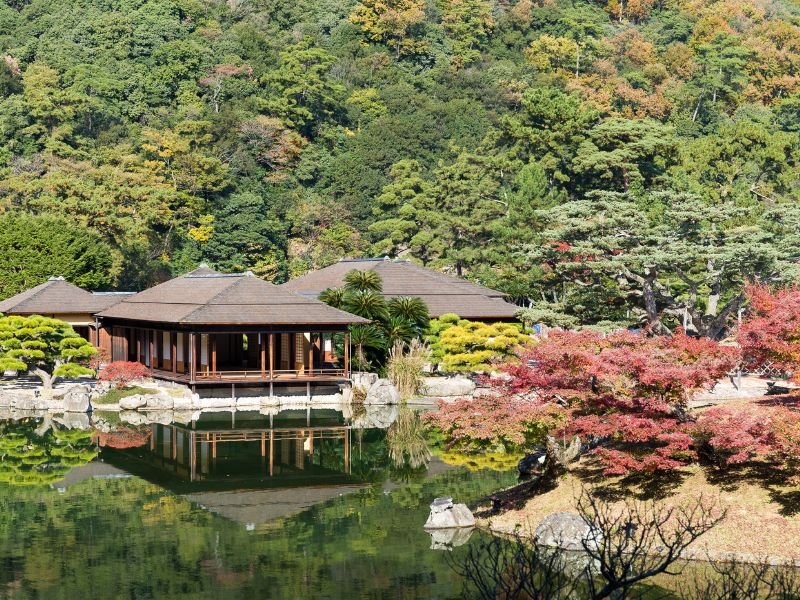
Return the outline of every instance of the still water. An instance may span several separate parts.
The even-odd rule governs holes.
[[[458,465],[452,457],[432,455],[414,437],[413,414],[392,412],[364,419],[329,408],[325,410],[283,410],[271,415],[256,413],[205,413],[177,422],[162,418],[160,423],[124,423],[113,412],[76,420],[20,415],[0,423],[0,598],[129,599],[214,598],[458,598],[463,586],[445,556],[464,552],[467,545],[433,549],[431,536],[422,529],[432,498],[450,494],[458,501],[471,502],[514,482],[515,473]],[[478,532],[466,544],[475,543]]]

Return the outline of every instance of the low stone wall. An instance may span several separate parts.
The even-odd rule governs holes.
[[[60,383],[48,394],[33,380],[18,379],[0,385],[0,408],[29,411],[34,410],[82,413],[92,410],[123,411],[193,411],[207,409],[232,410],[257,410],[267,407],[283,406],[316,407],[327,404],[348,404],[352,399],[352,391],[349,385],[316,387],[309,398],[305,385],[275,389],[272,397],[262,388],[240,388],[233,395],[229,388],[221,389],[205,388],[193,393],[188,386],[172,383],[146,380],[135,384],[148,392],[124,397],[117,403],[103,403],[102,398],[110,389],[108,384],[94,381]],[[409,401],[426,403],[438,399],[473,397],[478,393],[475,383],[466,376],[450,377],[425,377],[419,396]],[[372,373],[354,373],[353,386],[366,390],[365,405],[383,406],[400,404],[402,400],[393,383]]]
[[[35,410],[84,413],[88,410],[92,399],[100,396],[104,391],[100,389],[93,382],[79,383],[64,383],[56,386],[50,391],[44,390],[41,386],[26,380],[7,382],[0,387],[0,408],[5,408],[19,410]]]

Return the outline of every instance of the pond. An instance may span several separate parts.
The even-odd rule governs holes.
[[[383,426],[358,427],[351,414],[330,410],[283,410],[271,415],[256,413],[201,413],[179,422],[161,418],[161,423],[123,424],[115,414],[94,414],[90,419],[70,423],[47,417],[20,415],[0,422],[0,598],[460,598],[463,584],[449,565],[447,554],[463,552],[480,534],[475,532],[463,547],[433,550],[431,536],[422,529],[431,499],[445,494],[467,504],[515,481],[515,472],[457,465],[453,457],[429,456],[423,448],[400,448],[384,427],[397,416],[383,419]]]

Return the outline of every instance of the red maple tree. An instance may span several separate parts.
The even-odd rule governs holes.
[[[520,365],[508,368],[511,379],[502,385],[509,393],[533,388],[542,401],[557,401],[569,410],[570,418],[562,434],[577,434],[584,440],[603,440],[602,446],[594,451],[604,465],[606,474],[620,475],[635,471],[656,471],[676,468],[694,457],[691,419],[688,415],[688,400],[699,390],[711,387],[738,363],[739,357],[737,350],[704,338],[692,338],[680,332],[670,337],[654,337],[628,332],[621,332],[606,336],[589,331],[577,333],[565,332],[552,334],[547,340],[530,350]]]
[[[625,331],[606,336],[595,332],[557,332],[522,354],[520,363],[505,367],[505,377],[488,380],[495,394],[475,404],[442,404],[439,414],[430,419],[453,438],[457,436],[522,441],[532,416],[553,427],[551,433],[558,437],[580,436],[583,442],[598,442],[599,447],[593,451],[602,463],[607,475],[621,475],[636,471],[672,470],[695,459],[694,424],[688,413],[688,400],[699,390],[711,387],[740,361],[738,350],[704,338],[692,338],[680,332],[670,337],[654,337]],[[558,416],[549,421],[540,420],[546,407],[560,406]]]
[[[795,399],[780,399],[768,401],[763,400],[728,406],[712,408],[704,412],[698,417],[694,432],[697,442],[704,445],[718,459],[722,466],[740,463],[756,458],[766,459],[788,469],[796,468],[800,462],[800,414]]]
[[[739,329],[738,340],[746,360],[752,365],[759,366],[770,364],[776,368],[797,374],[800,363],[800,289],[796,287],[773,291],[765,286],[750,286],[747,290],[750,305],[749,316]]]
[[[148,368],[140,363],[130,361],[116,361],[108,364],[102,369],[98,375],[98,380],[109,382],[115,385],[116,388],[120,389],[127,386],[132,382],[150,375]]]

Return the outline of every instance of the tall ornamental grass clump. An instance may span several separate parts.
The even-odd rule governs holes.
[[[402,398],[409,398],[418,392],[422,384],[425,367],[430,357],[430,351],[427,345],[415,338],[407,346],[401,342],[396,342],[390,351],[387,366],[387,375],[389,379],[396,387]]]

